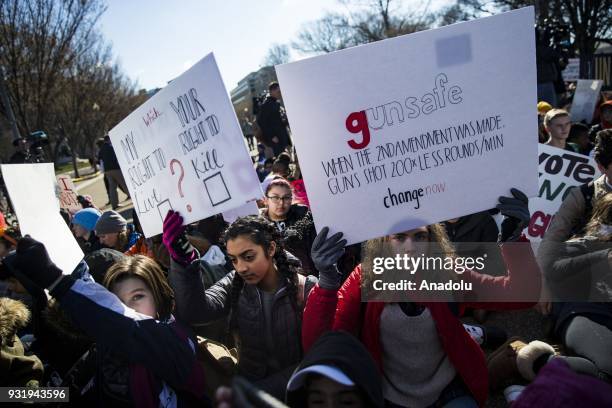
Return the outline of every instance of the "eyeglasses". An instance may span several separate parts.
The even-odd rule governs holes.
[[[276,204],[280,203],[281,201],[290,202],[292,201],[292,196],[290,195],[291,196],[286,196],[282,197],[278,196],[267,196],[267,198]]]

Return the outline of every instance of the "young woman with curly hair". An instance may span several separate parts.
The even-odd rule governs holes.
[[[284,250],[283,241],[279,231],[273,223],[259,216],[249,216],[240,218],[230,225],[224,235],[228,256],[235,269],[205,291],[199,269],[189,266],[198,256],[185,237],[182,219],[178,213],[170,212],[164,223],[164,241],[172,257],[169,279],[175,291],[178,317],[189,324],[196,325],[204,324],[229,316],[229,329],[238,350],[238,373],[278,398],[283,398],[287,382],[302,357],[302,351],[300,337],[304,299],[318,280],[313,276],[305,277],[298,273],[299,261]]]

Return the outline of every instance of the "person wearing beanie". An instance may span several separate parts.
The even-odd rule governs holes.
[[[84,259],[89,268],[89,271],[94,280],[99,283],[103,281],[107,271],[116,263],[125,258],[125,254],[113,249],[106,248],[102,248],[86,255]]]
[[[544,101],[540,101],[537,105],[538,114],[544,116],[548,111],[552,109],[552,107],[549,103]]]
[[[95,232],[99,239],[102,247],[111,248],[129,255],[141,254],[142,255],[151,256],[147,247],[144,236],[136,232],[133,224],[128,224],[127,220],[116,211],[106,211],[99,218],[95,226]]]
[[[546,143],[549,137],[543,123],[546,113],[552,109],[552,106],[548,103],[544,101],[540,101],[537,105],[538,117],[538,139],[539,143]]]
[[[101,245],[97,237],[94,232],[94,229],[97,222],[101,215],[99,211],[93,208],[86,208],[76,212],[72,219],[71,226],[72,232],[84,253],[87,254],[101,248]]]

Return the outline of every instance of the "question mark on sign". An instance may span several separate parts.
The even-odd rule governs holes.
[[[182,189],[182,183],[184,176],[184,170],[182,165],[180,161],[176,159],[172,159],[170,162],[170,166],[171,174],[174,175],[175,173],[174,166],[175,162],[180,167],[181,173],[179,177],[178,184],[178,190],[180,195],[183,199],[184,195]],[[191,213],[192,209],[191,205],[187,204],[187,211]]]

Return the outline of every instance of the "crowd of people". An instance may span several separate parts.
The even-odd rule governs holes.
[[[568,111],[543,100],[538,105],[540,143],[594,157],[602,176],[570,192],[553,220],[536,255],[522,232],[531,219],[526,195],[513,188],[493,210],[469,215],[348,246],[341,232],[331,235],[327,226],[316,231],[277,83],[272,84],[255,123],[242,128],[257,152],[253,159],[264,194],[258,215],[242,217],[228,225],[220,214],[186,226],[180,213],[168,211],[161,236],[144,238],[135,213],[131,223],[120,213],[116,187],[126,187],[109,140],[100,145],[111,210],[101,212],[90,197],[79,197],[83,209],[63,216],[85,255],[74,271],[61,271],[51,260],[44,245],[0,219],[0,341],[0,387],[70,387],[70,404],[76,406],[129,406],[314,407],[484,407],[490,395],[503,390],[511,406],[612,406],[612,253],[608,244],[612,239],[612,101],[601,101],[592,124],[572,123]],[[417,247],[430,254],[434,247],[451,257],[487,254],[488,266],[482,271],[467,271],[462,278],[494,294],[497,302],[484,302],[466,295],[448,302],[409,301],[364,303],[361,288],[373,279],[371,263],[383,247],[398,254],[415,255]],[[522,339],[499,328],[465,322],[466,313],[486,322],[486,311],[536,308],[554,322],[550,339]],[[569,287],[581,296],[570,298],[563,292]],[[498,211],[504,220],[498,225],[492,216]],[[533,301],[503,301],[519,296]]]

